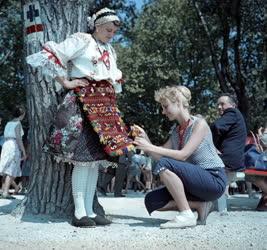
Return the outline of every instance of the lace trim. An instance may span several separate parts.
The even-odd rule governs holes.
[[[105,168],[109,168],[107,167],[111,166],[116,168],[118,165],[116,163],[107,161],[108,160],[98,160],[87,162],[82,162],[73,160],[59,156],[53,155],[55,156],[53,156],[57,163],[63,162],[66,163],[70,164],[77,165],[85,167],[94,167],[95,165],[91,163],[95,163],[100,164]]]

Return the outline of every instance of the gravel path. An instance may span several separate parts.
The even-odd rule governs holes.
[[[159,224],[173,217],[174,212],[156,212],[150,217],[144,207],[142,193],[130,193],[128,198],[100,197],[100,202],[104,207],[108,215],[112,218],[113,222],[110,226],[87,229],[74,228],[70,224],[68,219],[60,219],[42,215],[26,215],[19,219],[11,215],[10,212],[23,197],[17,196],[18,199],[13,201],[7,200],[0,200],[0,249],[65,249],[63,250],[72,249],[140,249],[145,250],[164,249],[232,249],[230,250],[239,249],[263,249],[267,250],[267,213],[253,211],[258,201],[257,199],[250,199],[244,195],[236,195],[228,200],[230,209],[227,215],[222,215],[217,212],[212,212],[208,218],[206,226],[198,226],[193,228],[181,229],[159,229]]]

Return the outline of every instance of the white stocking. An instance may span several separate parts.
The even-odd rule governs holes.
[[[75,209],[75,213],[74,213],[76,218],[79,219],[85,216],[86,216],[85,202],[85,198],[86,188],[87,182],[88,168],[83,166],[75,165],[72,174],[72,192],[74,201]]]
[[[85,205],[87,216],[92,218],[96,216],[96,215],[93,211],[93,200],[96,188],[98,176],[98,164],[100,163],[94,162],[93,161],[91,166],[86,168],[87,170],[87,186],[85,200]]]

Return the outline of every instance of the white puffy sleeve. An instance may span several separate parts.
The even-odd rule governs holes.
[[[68,38],[61,43],[57,43],[50,41],[44,44],[42,51],[36,53],[28,56],[26,59],[27,63],[31,65],[32,67],[41,69],[43,74],[54,78],[58,76],[61,77],[67,77],[67,64],[68,62],[82,54],[87,45],[85,41],[78,36],[74,34]]]

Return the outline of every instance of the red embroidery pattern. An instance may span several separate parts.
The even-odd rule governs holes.
[[[115,94],[114,89],[111,84],[107,81],[89,81],[90,85],[88,87],[80,88],[76,88],[75,91],[83,105],[83,110],[85,111],[87,119],[89,120],[93,128],[98,135],[100,140],[104,147],[104,151],[111,156],[118,156],[133,150],[134,148],[132,141],[128,136],[125,126],[121,118],[120,112],[116,104],[116,98]]]
[[[61,62],[58,58],[52,51],[45,47],[43,47],[43,50],[47,52],[48,54],[48,58],[49,60],[53,60],[56,64],[60,65],[62,68],[65,68],[62,64]]]

